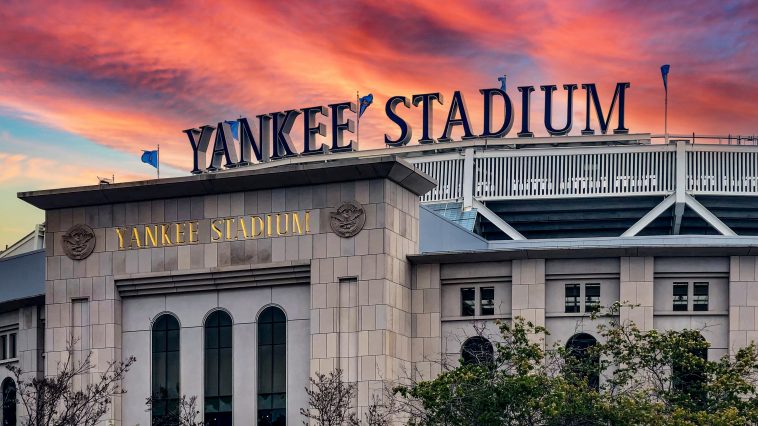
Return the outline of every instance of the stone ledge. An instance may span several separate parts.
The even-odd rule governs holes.
[[[18,198],[43,210],[175,198],[279,188],[374,179],[388,179],[407,189],[417,195],[423,195],[437,185],[436,181],[396,155],[384,155],[378,157],[338,159],[316,163],[285,164],[264,168],[239,168],[212,173],[165,179],[129,182],[101,186],[98,185],[18,193]]]
[[[440,278],[440,286],[467,284],[475,285],[484,284],[509,284],[513,281],[511,275],[505,276],[481,276],[472,274],[470,277],[450,278]]]
[[[310,261],[293,261],[264,265],[252,265],[230,266],[190,270],[150,273],[142,273],[119,275],[113,279],[121,297],[174,293],[180,293],[266,286],[310,284]]]

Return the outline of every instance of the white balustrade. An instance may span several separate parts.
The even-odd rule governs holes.
[[[656,147],[644,147],[608,149],[558,149],[550,151],[533,152],[489,152],[477,153],[475,196],[480,199],[561,198],[572,197],[668,194],[674,189],[674,152],[667,146]]]
[[[653,145],[612,147],[562,147],[550,149],[503,149],[477,150],[473,157],[473,196],[481,201],[496,200],[550,198],[572,198],[614,196],[668,195],[675,191],[676,145],[653,144]],[[758,147],[747,146],[687,145],[684,152],[686,156],[686,191],[691,194],[758,195]],[[462,151],[441,154],[437,153],[408,158],[420,170],[439,181],[439,186],[421,198],[422,202],[461,201],[463,196],[464,155]]]
[[[441,154],[431,155],[409,159],[415,166],[419,170],[433,177],[438,183],[437,187],[421,197],[421,202],[430,202],[458,200],[462,198],[463,168],[463,157],[458,153],[452,154]]]
[[[691,148],[687,153],[687,165],[686,190],[692,194],[733,195],[758,195],[758,150],[752,147],[731,147],[699,145]]]

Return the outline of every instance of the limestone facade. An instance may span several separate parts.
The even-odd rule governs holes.
[[[457,363],[465,340],[479,332],[498,339],[498,322],[522,317],[551,331],[531,337],[547,346],[564,343],[577,332],[598,336],[586,310],[587,287],[597,288],[602,305],[620,301],[638,306],[621,309],[621,319],[636,322],[642,329],[704,327],[704,336],[712,345],[709,357],[721,356],[746,345],[758,336],[758,263],[755,256],[730,256],[714,250],[686,253],[672,251],[638,255],[583,251],[581,247],[543,252],[539,250],[419,253],[419,187],[410,181],[427,179],[415,172],[394,169],[381,176],[363,174],[372,165],[346,165],[343,178],[299,180],[296,184],[250,190],[216,191],[183,197],[180,193],[150,199],[49,208],[46,213],[46,285],[44,317],[45,373],[54,374],[73,338],[79,355],[91,352],[94,365],[90,380],[110,363],[135,355],[138,360],[123,382],[129,393],[115,401],[107,420],[115,425],[149,425],[151,419],[144,400],[150,395],[153,373],[151,326],[161,314],[173,315],[180,325],[180,393],[204,400],[204,323],[210,314],[219,309],[231,316],[233,341],[233,423],[249,424],[256,418],[258,385],[258,315],[269,306],[279,307],[286,315],[286,411],[289,424],[301,424],[300,409],[305,407],[308,377],[340,368],[359,389],[355,405],[361,415],[374,396],[381,397],[384,387],[397,381],[433,378],[448,363]],[[176,223],[194,223],[182,237],[192,243],[130,247],[117,231]],[[294,214],[310,220],[294,233],[294,221],[286,231],[252,237],[233,219]],[[675,311],[672,307],[672,287],[680,283],[708,282],[710,307],[704,311]],[[365,227],[352,238],[340,238],[330,227],[331,214],[346,201],[357,201],[365,210]],[[94,252],[83,261],[70,260],[62,250],[61,237],[74,224],[89,225],[97,236]],[[580,308],[570,313],[566,309],[566,285],[579,285]],[[472,316],[463,311],[462,290],[474,295]],[[42,319],[24,313],[17,324],[30,329]],[[491,311],[484,311],[484,294],[491,294]],[[145,197],[164,183],[156,183],[143,189]],[[29,343],[24,358],[41,349]]]

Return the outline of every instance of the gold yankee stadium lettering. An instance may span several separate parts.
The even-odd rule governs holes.
[[[216,242],[303,235],[311,233],[310,222],[310,211],[303,212],[287,212],[211,219],[210,222],[188,221],[118,227],[113,228],[118,240],[118,249],[122,250],[199,244],[199,226],[209,226],[210,242]]]

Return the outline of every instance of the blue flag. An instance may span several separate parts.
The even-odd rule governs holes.
[[[501,83],[501,87],[500,88],[504,93],[506,90],[506,75],[501,76],[503,77],[498,77],[498,81],[502,82]]]
[[[233,137],[235,140],[239,140],[239,122],[235,120],[233,121],[226,121],[226,123],[230,125],[231,130]]]
[[[143,153],[141,157],[141,161],[150,165],[156,168],[158,167],[159,158],[158,157],[158,151],[156,150],[149,151],[143,150]]]
[[[669,73],[670,67],[669,63],[661,66],[661,72],[663,80],[664,87],[667,92],[667,77]]]
[[[373,100],[373,94],[369,94],[359,99],[360,106],[359,107],[359,117],[361,117],[367,108],[372,104]]]

